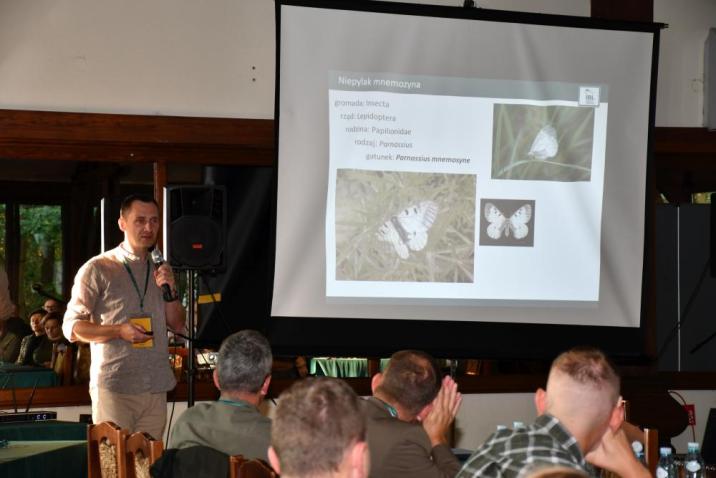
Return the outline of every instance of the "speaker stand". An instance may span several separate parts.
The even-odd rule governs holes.
[[[187,407],[193,407],[195,403],[195,363],[194,350],[195,328],[196,289],[195,285],[196,275],[196,271],[192,270],[187,270],[187,277],[188,301],[187,306],[188,310],[187,319],[188,344],[187,359],[187,384],[188,392]]]

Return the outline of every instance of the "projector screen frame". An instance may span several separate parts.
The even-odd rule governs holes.
[[[277,355],[386,356],[398,349],[413,348],[425,350],[438,357],[473,357],[502,359],[548,359],[561,350],[580,344],[590,344],[600,347],[612,356],[630,360],[652,359],[655,352],[654,262],[653,254],[654,216],[653,142],[660,29],[665,25],[657,23],[626,22],[579,17],[469,8],[373,1],[368,2],[310,0],[280,0],[276,5],[276,67],[275,134],[276,154],[274,181],[277,189],[279,161],[278,142],[280,127],[279,109],[281,13],[282,5],[448,18],[468,19],[565,27],[645,32],[653,34],[653,40],[649,100],[644,229],[644,250],[642,276],[641,320],[638,328],[606,327],[478,322],[296,317],[277,317],[269,315],[265,330]],[[275,248],[277,197],[275,193],[273,205],[272,244]],[[271,257],[270,284],[272,288],[275,256]]]

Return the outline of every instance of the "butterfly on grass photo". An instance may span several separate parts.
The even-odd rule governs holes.
[[[595,108],[561,105],[496,104],[493,109],[493,129],[491,179],[573,182],[591,182],[592,162],[595,136]]]
[[[531,158],[544,161],[555,157],[559,151],[559,144],[557,138],[557,133],[554,127],[550,125],[544,125],[539,131],[535,137],[527,154]]]
[[[432,201],[423,201],[417,204],[409,206],[391,217],[381,225],[377,233],[380,240],[391,244],[401,259],[408,259],[410,251],[420,251],[426,247],[428,239],[428,232],[436,219],[439,209],[437,204]]]
[[[496,240],[500,239],[503,235],[508,239],[511,234],[514,239],[521,240],[528,236],[529,232],[528,224],[532,216],[532,209],[531,204],[527,203],[518,208],[508,219],[492,202],[486,202],[484,208],[484,216],[488,223],[486,230],[488,236],[492,239]]]

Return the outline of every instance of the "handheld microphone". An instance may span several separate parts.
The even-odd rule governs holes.
[[[156,247],[151,250],[150,256],[156,270],[165,262],[162,254],[160,250]],[[163,300],[166,302],[171,302],[177,300],[179,296],[174,296],[170,288],[169,284],[164,283],[161,287],[163,295]]]

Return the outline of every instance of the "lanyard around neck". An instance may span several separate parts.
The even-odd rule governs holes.
[[[144,293],[140,293],[139,287],[135,278],[126,260],[122,262],[128,273],[135,290],[137,294],[139,301],[141,313],[145,311],[143,306],[148,286],[149,274],[149,260],[146,261],[146,271],[144,289]]]
[[[230,405],[241,408],[251,408],[251,405],[247,403],[243,402],[226,399],[219,399],[218,402],[224,403]]]
[[[376,397],[373,397],[380,402],[380,403],[388,412],[393,418],[398,418],[398,414],[397,409],[388,403]]]

